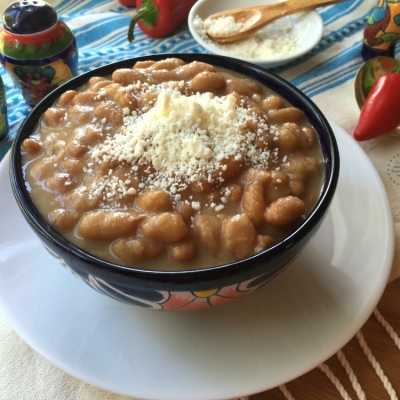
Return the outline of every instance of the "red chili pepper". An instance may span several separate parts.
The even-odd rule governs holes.
[[[128,7],[134,7],[136,4],[136,0],[119,0],[119,1],[123,6]]]
[[[134,38],[134,26],[137,23],[144,33],[153,38],[161,38],[169,35],[177,27],[187,21],[188,14],[191,8],[197,0],[137,0],[137,12],[130,23],[128,31],[128,39],[130,43]]]
[[[356,140],[361,141],[370,139],[392,132],[400,123],[400,73],[393,73],[384,75],[377,80],[372,87],[362,107],[358,123],[356,127],[353,135]]]

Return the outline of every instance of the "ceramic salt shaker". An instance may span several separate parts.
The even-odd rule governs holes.
[[[75,37],[66,24],[58,19],[56,11],[47,3],[41,0],[19,0],[9,5],[3,15],[3,28],[0,34],[0,61],[7,72],[22,90],[23,96],[27,104],[32,107],[39,103],[46,95],[66,81],[77,75],[77,67],[78,55]]]
[[[400,0],[378,0],[367,21],[364,30],[364,38],[362,48],[362,55],[365,61],[375,57],[382,56],[395,58],[395,46],[397,41],[400,40]]]

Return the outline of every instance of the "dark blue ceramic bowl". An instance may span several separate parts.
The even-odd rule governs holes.
[[[332,199],[336,188],[339,171],[339,156],[335,137],[327,121],[315,104],[301,92],[283,79],[260,67],[239,60],[218,56],[194,54],[169,54],[141,57],[127,60],[102,67],[72,79],[51,93],[34,108],[19,129],[11,151],[10,174],[13,191],[22,213],[45,247],[67,268],[96,290],[113,298],[126,303],[153,309],[168,310],[191,310],[223,304],[251,292],[271,279],[290,264],[317,231]],[[25,186],[21,163],[21,144],[32,132],[46,109],[52,105],[61,94],[67,90],[74,89],[86,83],[90,77],[110,75],[115,69],[130,67],[136,62],[148,59],[158,60],[169,57],[177,57],[189,62],[196,60],[205,62],[240,73],[267,86],[286,99],[293,105],[302,110],[318,134],[324,159],[324,181],[320,197],[314,209],[304,222],[289,236],[269,249],[240,261],[205,269],[181,271],[153,271],[131,268],[104,261],[93,256],[73,245],[48,224],[35,207]]]

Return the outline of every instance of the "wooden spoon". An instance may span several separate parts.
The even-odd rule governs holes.
[[[217,18],[233,16],[236,22],[242,24],[242,27],[237,31],[225,34],[219,35],[210,31],[210,26],[206,30],[208,36],[213,40],[217,42],[231,42],[241,40],[275,20],[290,14],[316,8],[320,6],[325,6],[345,1],[347,0],[286,0],[276,3],[258,6],[229,10],[211,15],[208,19],[216,20]]]

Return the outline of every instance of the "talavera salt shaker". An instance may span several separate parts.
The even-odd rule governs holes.
[[[362,55],[365,61],[375,57],[382,56],[394,58],[396,42],[400,40],[400,0],[377,0],[377,4],[372,11],[366,23],[364,30],[364,38],[362,46]]]
[[[78,55],[75,37],[66,24],[58,19],[56,11],[47,3],[41,0],[20,0],[10,4],[3,14],[3,28],[0,34],[0,61],[7,72],[22,90],[23,96],[28,105],[33,107],[54,89],[66,81],[77,75],[77,67]]]

